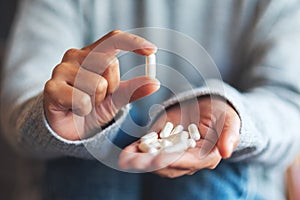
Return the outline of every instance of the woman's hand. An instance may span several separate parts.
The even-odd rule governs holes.
[[[88,137],[96,130],[106,125],[112,120],[120,109],[127,104],[138,99],[153,93],[159,89],[159,82],[144,76],[125,81],[120,82],[120,76],[119,63],[116,55],[119,50],[131,51],[141,55],[149,55],[156,52],[156,48],[153,44],[138,36],[116,30],[109,33],[94,43],[79,50],[75,49],[71,49],[66,52],[61,62],[54,68],[51,79],[46,84],[44,90],[44,107],[47,120],[52,129],[59,135],[64,138],[70,140],[77,140]]]
[[[205,168],[212,169],[216,167],[222,158],[228,158],[237,146],[239,141],[240,119],[236,112],[227,102],[220,98],[214,97],[211,99],[207,97],[198,98],[198,102],[187,101],[179,105],[174,106],[169,109],[162,115],[159,118],[153,126],[151,131],[155,131],[159,132],[167,121],[169,121],[176,125],[181,123],[186,128],[190,123],[194,123],[198,124],[198,129],[200,130],[201,138],[197,143],[196,148],[191,148],[182,153],[162,153],[157,155],[153,155],[149,153],[141,153],[138,148],[138,141],[126,147],[121,153],[119,163],[120,167],[126,170],[151,171],[161,176],[173,178],[188,174],[189,175],[194,173],[197,171]]]

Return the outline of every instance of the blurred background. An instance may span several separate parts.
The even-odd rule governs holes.
[[[17,174],[17,168],[16,170],[17,162],[16,155],[12,152],[8,145],[3,141],[0,133],[0,199],[12,199],[12,195],[15,190],[14,183],[15,177]],[[17,0],[0,0],[0,75],[2,76],[1,69],[2,71],[2,65],[5,48],[10,29],[14,16],[17,4]]]
[[[2,63],[5,45],[9,31],[14,15],[16,8],[17,0],[8,0],[10,1],[4,0],[0,0],[0,31],[0,52],[1,60],[0,60]]]

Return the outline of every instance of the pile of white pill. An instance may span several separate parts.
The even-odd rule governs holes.
[[[171,122],[167,122],[159,134],[156,132],[152,132],[148,133],[142,137],[139,142],[140,142],[138,147],[140,151],[147,153],[157,154],[158,153],[169,153],[182,152],[188,149],[188,148],[192,148],[196,147],[196,141],[200,140],[201,137],[198,128],[196,124],[190,124],[188,127],[188,131],[184,131],[184,127],[181,125],[174,126]]]

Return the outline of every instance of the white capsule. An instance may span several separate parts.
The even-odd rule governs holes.
[[[197,141],[198,140],[200,140],[201,136],[199,132],[198,128],[196,124],[190,124],[188,127],[188,129],[190,137],[191,138]]]
[[[145,143],[141,142],[138,147],[140,151],[145,152],[145,153],[149,151],[151,147],[148,143]]]
[[[166,139],[163,139],[160,141],[162,148],[165,148],[173,145],[174,144],[170,141]]]
[[[181,125],[178,125],[172,130],[171,135],[179,133],[183,131],[184,129],[185,128]]]
[[[195,148],[196,146],[196,141],[195,140],[190,138],[190,140],[189,138],[187,142],[188,142],[189,149],[190,148]]]
[[[167,122],[163,128],[160,133],[160,138],[164,138],[169,137],[171,133],[174,126],[171,122]]]
[[[149,144],[150,147],[155,148],[158,150],[160,150],[162,148],[162,144],[157,140],[157,141],[150,143]]]
[[[148,133],[142,137],[141,136],[141,140],[140,138],[141,142],[145,143],[149,143],[154,142],[158,140],[158,134],[155,132],[151,132],[149,133]]]
[[[145,143],[141,142],[138,147],[140,151],[141,151],[145,153],[155,153],[161,150],[161,146],[160,143],[156,142],[152,143]]]
[[[159,152],[159,150],[155,148],[151,147],[150,147],[147,153],[156,154],[160,153]]]
[[[177,143],[171,146],[167,147],[162,150],[163,153],[169,153],[182,152],[188,149],[188,146],[186,141],[182,141],[182,142]]]
[[[168,140],[174,144],[181,143],[179,142],[185,141],[185,142],[187,141],[189,137],[189,133],[185,131],[182,131],[182,132],[172,135],[171,135],[168,137],[163,139]]]
[[[156,58],[155,54],[150,54],[152,55],[146,56],[146,76],[147,76],[151,78],[155,78],[156,76]]]

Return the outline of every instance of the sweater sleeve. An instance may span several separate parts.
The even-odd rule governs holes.
[[[259,135],[260,140],[264,144],[252,159],[270,166],[280,166],[289,164],[296,156],[300,151],[300,136],[299,132],[300,116],[300,81],[298,76],[300,72],[299,64],[300,58],[297,52],[300,47],[300,25],[300,5],[298,1],[291,0],[287,1],[271,1],[258,21],[253,32],[250,42],[249,51],[245,60],[245,66],[248,62],[249,67],[244,70],[240,80],[241,100],[246,112],[247,118],[251,121],[252,126],[248,128],[249,136],[254,135]]]
[[[217,95],[225,99],[230,102],[238,113],[241,119],[240,140],[239,145],[230,159],[233,161],[250,161],[259,163],[269,167],[280,167],[288,165],[300,151],[300,136],[299,132],[300,116],[300,81],[299,77],[300,71],[300,57],[298,51],[300,48],[300,10],[298,1],[271,1],[258,15],[258,19],[254,22],[253,29],[248,39],[245,52],[244,65],[240,67],[242,72],[238,80],[234,83],[234,87],[220,80],[208,80],[205,86],[179,94],[164,103],[164,109],[178,102],[205,95]]]
[[[29,156],[46,159],[62,156],[72,156],[90,159],[93,157],[89,151],[99,152],[98,157],[104,157],[109,150],[108,146],[118,131],[118,127],[128,113],[128,106],[120,111],[116,117],[114,123],[104,129],[91,138],[85,140],[75,141],[69,141],[62,138],[52,131],[45,118],[43,107],[43,95],[42,93],[45,82],[50,78],[51,72],[55,65],[60,62],[61,57],[66,50],[70,48],[81,48],[85,43],[84,39],[86,30],[79,1],[25,0],[20,2],[19,11],[15,21],[14,27],[9,45],[7,56],[4,66],[1,99],[1,120],[2,132],[7,140],[17,151]]]

